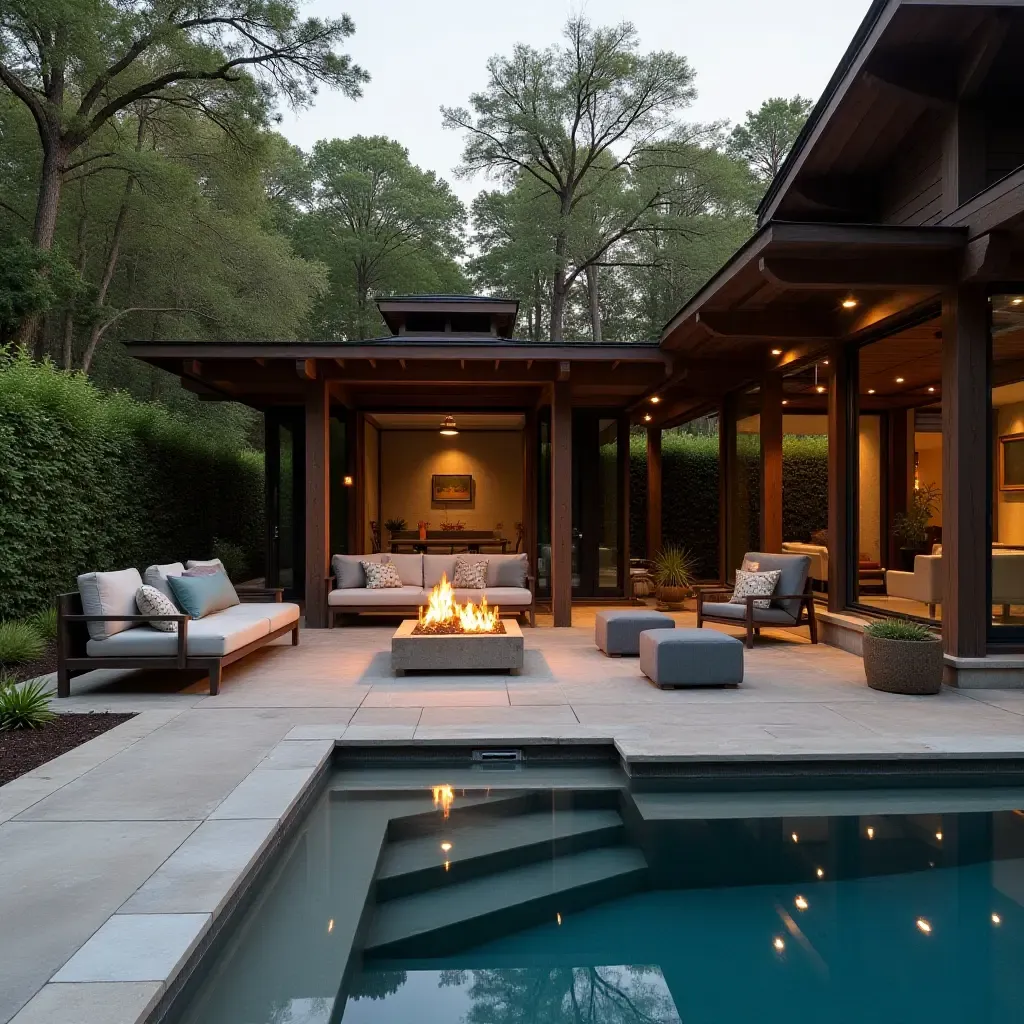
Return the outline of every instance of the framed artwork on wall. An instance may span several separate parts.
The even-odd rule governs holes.
[[[1024,433],[999,436],[999,489],[1005,491],[1024,491]]]
[[[463,503],[468,504],[473,501],[473,476],[468,474],[433,474],[431,485],[431,499],[433,503],[441,504],[454,503]]]

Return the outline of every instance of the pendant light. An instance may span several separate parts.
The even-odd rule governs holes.
[[[460,433],[457,428],[455,418],[451,415],[447,415],[443,420],[440,427],[440,434],[444,436],[456,436]]]

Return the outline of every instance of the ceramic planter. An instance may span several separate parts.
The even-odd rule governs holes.
[[[941,641],[937,639],[919,641],[885,639],[863,634],[863,661],[868,685],[874,689],[888,692],[913,695],[934,694],[940,692],[943,669],[943,658]]]
[[[662,606],[669,609],[678,609],[682,607],[685,600],[689,594],[689,588],[676,586],[666,586],[662,585],[657,590],[657,597]]]

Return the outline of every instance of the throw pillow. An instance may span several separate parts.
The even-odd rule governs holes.
[[[167,582],[167,577],[181,575],[185,570],[185,566],[180,562],[163,564],[155,564],[148,567],[143,574],[143,583],[158,590],[173,602],[173,595]]]
[[[492,587],[525,588],[527,584],[528,560],[525,553],[506,555],[498,555],[488,558],[487,585]]]
[[[366,579],[366,589],[382,589],[399,588],[403,586],[397,567],[390,563],[375,563],[363,560],[362,566]]]
[[[754,600],[754,609],[767,610],[771,605],[770,597],[774,592],[782,574],[782,570],[774,570],[763,572],[746,572],[742,570],[736,572],[735,588],[729,602],[746,605],[746,596],[757,595],[765,595],[765,600]]]
[[[357,589],[366,587],[366,577],[362,567],[362,559],[366,556],[352,555],[334,555],[331,562],[332,572],[335,578],[337,589]],[[381,556],[376,556],[368,560],[379,562],[383,560]]]
[[[760,565],[758,561],[745,557],[741,567],[741,571],[749,573],[755,573],[759,571]]]
[[[139,613],[145,615],[174,615],[181,614],[178,608],[170,598],[157,588],[149,585],[144,585],[136,591],[135,600]],[[177,622],[157,619],[150,621],[149,625],[156,630],[169,633],[177,633]]]
[[[240,604],[237,594],[224,572],[218,571],[212,574],[188,575],[195,570],[188,570],[185,575],[167,578],[176,602],[184,612],[194,619],[200,619],[217,611]]]
[[[456,589],[462,589],[483,590],[487,585],[487,569],[488,559],[474,560],[463,558],[456,558],[455,571],[452,587]]]

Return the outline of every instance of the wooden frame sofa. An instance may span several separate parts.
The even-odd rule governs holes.
[[[122,614],[118,615],[85,615],[79,592],[58,595],[58,642],[57,697],[69,697],[71,677],[97,669],[152,669],[206,671],[209,675],[209,694],[216,695],[219,691],[222,669],[290,631],[293,647],[299,644],[298,606],[282,603],[282,589],[242,589],[237,591],[241,604],[210,615],[193,623],[191,637],[189,630],[190,620],[187,614],[163,615]],[[104,640],[92,640],[88,628],[89,622],[128,622],[136,625]],[[217,646],[209,628],[218,621],[231,636],[223,654],[207,653]],[[175,621],[178,627],[176,634],[157,631],[149,625],[152,620]],[[266,605],[266,614],[262,615],[252,605]],[[160,653],[144,653],[147,647]],[[265,632],[261,623],[264,619],[268,625]]]

